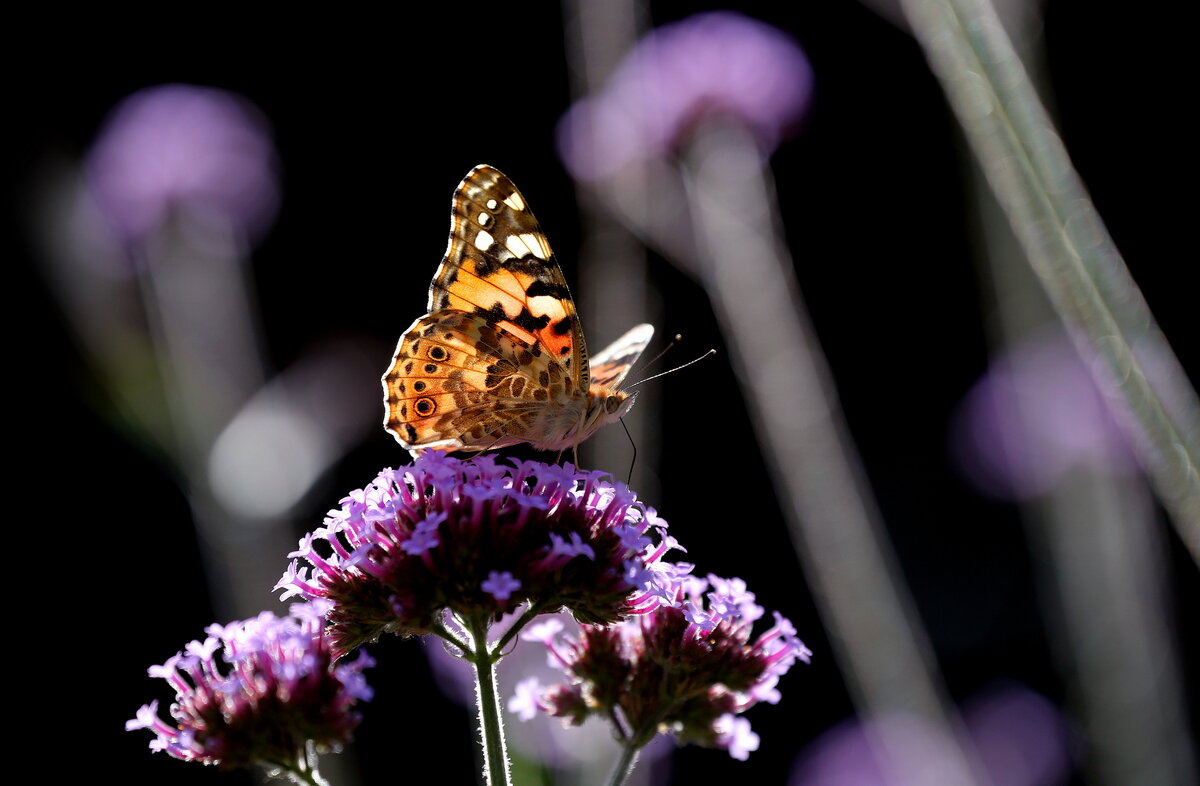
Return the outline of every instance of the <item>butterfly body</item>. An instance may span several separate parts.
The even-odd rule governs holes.
[[[428,312],[404,331],[383,382],[385,393],[385,428],[411,453],[424,449],[478,451],[528,442],[538,449],[561,450],[575,446],[629,410],[634,397],[618,387],[653,335],[653,326],[639,325],[589,361],[576,310],[562,273],[546,239],[524,199],[507,177],[493,168],[481,165],[472,170],[455,191],[449,246],[430,288]]]

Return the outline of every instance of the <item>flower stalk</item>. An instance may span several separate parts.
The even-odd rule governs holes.
[[[620,786],[626,782],[636,765],[640,747],[628,740],[621,745],[621,755],[615,763],[605,786]]]
[[[500,647],[490,648],[487,641],[488,629],[487,620],[476,617],[469,622],[467,627],[472,639],[473,651],[469,656],[475,671],[476,698],[479,714],[480,732],[484,758],[484,774],[488,786],[511,786],[509,763],[497,687],[496,666],[500,656]]]
[[[318,753],[310,740],[293,762],[264,762],[269,765],[268,776],[272,778],[287,778],[298,784],[304,784],[308,786],[331,786],[330,782],[321,775],[318,769]]]
[[[1094,355],[1103,362],[1089,364],[1102,391],[1114,390],[1124,403],[1127,425],[1138,433],[1133,441],[1145,470],[1193,558],[1200,562],[1200,404],[1094,207],[991,4],[985,0],[904,0],[902,6],[944,89],[974,151],[1035,272],[1085,361]],[[1142,362],[1151,355],[1165,368],[1151,387]]]

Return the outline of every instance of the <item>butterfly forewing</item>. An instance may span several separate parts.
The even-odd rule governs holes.
[[[511,332],[527,343],[549,351],[552,357],[567,368],[579,383],[586,383],[587,354],[576,311],[565,279],[545,236],[528,205],[511,180],[491,166],[477,166],[460,184],[454,195],[451,235],[446,255],[430,288],[429,313],[445,309],[489,314],[501,329]]]

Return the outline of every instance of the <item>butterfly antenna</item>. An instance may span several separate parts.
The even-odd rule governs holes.
[[[640,380],[629,385],[628,388],[632,388],[638,385],[680,370],[716,354],[716,349],[714,348],[700,356],[686,363]]]
[[[682,342],[682,334],[676,333],[672,340],[655,356],[647,362],[645,367],[651,366],[656,363],[664,357],[668,351],[675,347],[678,344]]]
[[[640,367],[643,372],[658,362],[673,348],[682,341],[682,335],[677,333],[669,343],[658,353],[652,358],[648,360]],[[633,386],[628,386],[622,385],[622,388]]]

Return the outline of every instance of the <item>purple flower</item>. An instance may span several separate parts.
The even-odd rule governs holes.
[[[1066,336],[1056,330],[1023,341],[998,358],[967,395],[959,410],[955,445],[963,469],[981,488],[1001,498],[1026,499],[1046,492],[1071,468],[1086,466],[1123,474],[1136,469],[1134,454],[1110,411],[1112,399],[1106,400]]]
[[[129,96],[113,110],[88,158],[88,180],[100,206],[125,240],[140,241],[164,222],[172,209],[184,205],[198,209],[209,219],[220,219],[253,240],[265,230],[275,215],[279,199],[275,156],[267,124],[260,112],[241,97],[218,89],[179,84],[150,87]]]
[[[760,741],[759,736],[751,730],[749,721],[742,717],[727,713],[716,720],[713,727],[717,734],[717,747],[728,750],[731,757],[741,761],[747,760],[749,753],[758,749]]]
[[[796,636],[788,620],[775,613],[776,624],[751,641],[752,624],[764,614],[741,580],[710,576],[706,581],[675,571],[672,601],[610,627],[584,625],[579,638],[558,640],[551,629],[528,630],[521,638],[545,644],[551,660],[569,676],[566,683],[534,691],[538,686],[524,683],[509,707],[526,717],[536,709],[576,725],[591,715],[622,718],[625,726],[617,731],[627,746],[642,747],[660,730],[669,729],[681,741],[727,750],[734,758],[745,759],[760,743],[745,718],[737,717],[759,701],[777,702],[780,697],[775,685],[798,659],[808,663],[811,653]]]
[[[269,612],[224,626],[212,624],[204,641],[194,641],[162,665],[149,668],[150,677],[163,677],[176,692],[169,724],[158,716],[158,700],[140,708],[135,718],[126,722],[126,730],[148,729],[156,734],[149,747],[179,759],[236,768],[259,764],[294,769],[308,749],[337,750],[350,738],[361,717],[351,710],[357,702],[370,700],[372,693],[361,672],[375,662],[363,651],[355,661],[334,666],[330,641],[321,634],[328,601],[293,604],[290,617],[280,618]]]
[[[923,782],[960,782],[958,743],[922,718],[899,713],[887,713],[841,723],[811,742],[798,757],[788,783],[792,786],[840,786],[847,783],[895,786],[911,783],[914,764],[927,774]],[[1071,729],[1060,711],[1046,699],[1023,685],[1005,681],[991,685],[967,700],[962,708],[962,731],[970,741],[975,760],[986,783],[1008,786],[1034,786],[1067,782],[1071,768]],[[903,762],[888,757],[888,749],[902,749]]]
[[[560,155],[576,179],[593,180],[608,176],[631,160],[660,155],[683,141],[699,120],[718,113],[737,119],[752,131],[765,151],[773,150],[796,126],[811,97],[813,76],[810,64],[799,46],[781,30],[733,12],[720,11],[696,15],[659,28],[642,39],[619,65],[603,91],[574,105],[560,123],[558,134]]]
[[[514,696],[510,700],[507,706],[508,710],[517,715],[520,720],[525,721],[532,720],[538,711],[544,712],[547,708],[538,703],[543,689],[536,677],[531,677],[523,680],[516,685]]]
[[[343,498],[341,508],[330,512],[324,526],[303,539],[278,587],[288,595],[331,599],[330,631],[339,655],[386,632],[407,635],[429,633],[447,610],[468,618],[481,614],[496,619],[527,602],[535,614],[566,608],[579,621],[606,624],[658,602],[658,594],[647,589],[657,575],[649,569],[661,556],[662,520],[650,515],[626,486],[609,482],[602,474],[534,462],[501,463],[489,454],[462,460],[431,450],[404,468],[383,470],[372,484]]]
[[[498,600],[503,601],[508,599],[514,592],[520,588],[520,581],[516,580],[509,571],[490,571],[488,577],[481,585],[481,589],[490,594]]]

